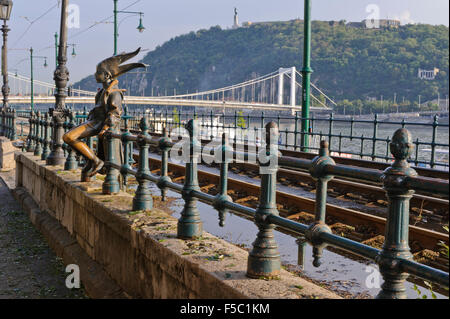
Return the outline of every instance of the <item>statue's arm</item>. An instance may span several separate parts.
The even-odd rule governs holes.
[[[107,120],[107,124],[110,126],[118,121],[120,121],[120,119],[122,112],[123,94],[120,92],[114,92],[108,97],[107,114],[106,118]]]

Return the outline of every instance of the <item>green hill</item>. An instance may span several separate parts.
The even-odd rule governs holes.
[[[312,81],[327,94],[337,101],[350,100],[354,101],[359,100],[365,101],[370,97],[379,99],[382,94],[385,100],[392,100],[395,93],[398,101],[416,101],[419,93],[423,101],[436,99],[438,91],[443,99],[448,92],[449,74],[449,28],[445,26],[417,25],[408,25],[395,28],[368,29],[351,27],[344,24],[333,25],[329,22],[315,21],[312,24]],[[170,40],[146,55],[142,62],[150,64],[149,73],[140,75],[130,74],[121,78],[121,86],[131,90],[131,95],[150,95],[153,87],[153,95],[177,92],[182,93],[218,88],[247,80],[254,76],[267,74],[281,67],[289,67],[294,65],[300,70],[302,66],[303,42],[303,23],[300,19],[291,21],[263,23],[231,30],[222,30],[219,26],[179,36]],[[440,70],[434,81],[420,80],[417,76],[418,68]],[[83,88],[93,90],[97,85],[91,76],[74,85]]]

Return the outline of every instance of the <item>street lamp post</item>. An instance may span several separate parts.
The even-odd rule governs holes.
[[[56,31],[54,36],[55,38],[55,68],[57,68],[58,64],[58,34]]]
[[[31,111],[34,111],[34,74],[33,63],[33,59],[44,59],[44,67],[46,67],[48,66],[47,61],[47,57],[43,56],[34,56],[33,53],[33,48],[30,48],[30,65],[31,69],[30,80],[31,94],[30,99],[31,97]]]
[[[56,31],[54,36],[55,38],[55,53],[56,67],[57,69],[58,63],[58,34]],[[73,47],[72,54],[71,52],[72,57],[75,57],[76,55],[75,48],[76,44],[67,44],[67,46],[71,46]]]
[[[54,73],[54,77],[56,89],[55,98],[55,107],[50,109],[50,113],[53,121],[53,134],[52,138],[53,142],[52,146],[52,150],[46,161],[47,165],[63,165],[65,161],[64,152],[62,148],[63,143],[62,138],[64,132],[63,125],[67,110],[65,106],[66,90],[66,86],[69,80],[69,72],[66,66],[67,58],[67,14],[68,0],[62,0],[61,5],[61,11],[60,34],[58,56],[58,64]]]
[[[114,4],[114,11],[113,9],[114,17],[114,55],[117,55],[117,51],[118,42],[117,37],[118,39],[118,24],[117,19],[118,13],[132,14],[141,16],[140,17],[139,24],[137,28],[140,33],[142,33],[145,29],[142,22],[142,18],[144,14],[143,12],[125,11],[119,11],[117,10],[118,0],[113,0]]]
[[[4,21],[4,23],[1,29],[3,34],[2,58],[2,68],[3,84],[2,88],[3,98],[3,109],[6,109],[8,106],[8,98],[10,90],[8,82],[7,51],[7,35],[10,30],[7,25],[7,21],[9,20],[13,4],[11,0],[0,0],[0,19]]]
[[[0,0],[0,19],[4,21],[4,23],[1,29],[3,34],[2,59],[2,68],[3,84],[2,88],[3,100],[3,104],[2,111],[5,111],[8,106],[8,98],[10,91],[8,80],[7,57],[7,35],[10,30],[7,25],[7,21],[9,20],[13,4],[11,0]],[[3,115],[1,126],[3,129],[5,126],[5,118]],[[0,133],[2,136],[6,133],[2,130]]]
[[[304,0],[304,46],[303,67],[301,72],[303,76],[302,81],[302,103],[301,114],[302,118],[301,123],[301,151],[307,151],[309,146],[309,121],[310,99],[310,78],[313,71],[310,64],[311,50],[311,0]]]

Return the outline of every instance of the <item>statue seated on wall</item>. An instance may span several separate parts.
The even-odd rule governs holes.
[[[140,52],[140,47],[136,51],[129,53],[125,53],[113,56],[104,60],[98,64],[95,76],[97,83],[101,83],[103,88],[99,90],[95,97],[95,106],[88,115],[87,121],[73,128],[63,136],[63,141],[86,159],[86,164],[82,170],[82,181],[87,182],[93,176],[102,169],[106,158],[104,134],[110,127],[116,128],[120,128],[122,110],[123,94],[124,90],[118,89],[118,82],[117,78],[121,75],[135,68],[144,68],[148,66],[142,63],[135,63],[120,65],[124,62],[134,57]],[[81,140],[93,136],[98,136],[97,154]],[[117,153],[116,160],[122,157],[121,147],[115,147]]]

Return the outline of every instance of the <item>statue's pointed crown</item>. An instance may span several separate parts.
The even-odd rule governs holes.
[[[104,60],[97,65],[97,72],[105,71],[111,74],[112,78],[116,78],[125,73],[133,69],[138,68],[145,68],[149,66],[142,63],[133,63],[122,65],[121,64],[130,59],[134,57],[140,52],[141,48],[138,48],[136,51],[128,53],[124,53],[113,56]]]

